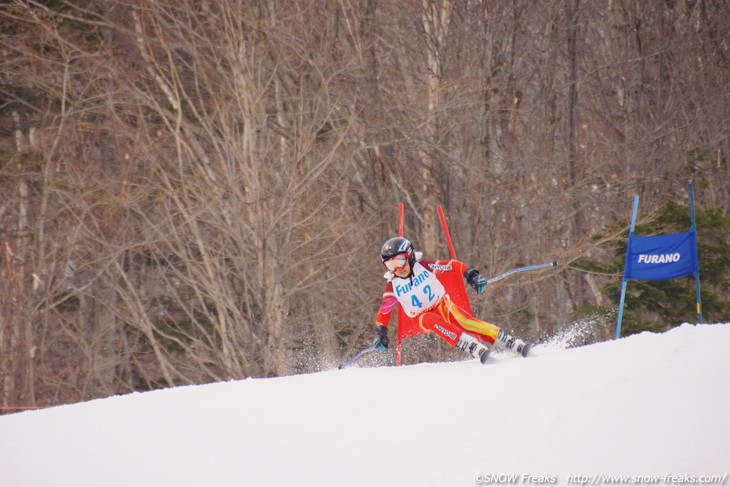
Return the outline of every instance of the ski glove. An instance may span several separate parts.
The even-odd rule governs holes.
[[[376,328],[375,339],[374,337],[373,346],[378,350],[387,350],[389,342],[388,335],[388,328],[382,325],[378,325]]]
[[[479,294],[480,294],[485,290],[487,285],[487,281],[484,277],[480,275],[479,271],[475,269],[468,269],[464,274],[464,276],[471,287]]]

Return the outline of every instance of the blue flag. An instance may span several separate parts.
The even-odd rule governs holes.
[[[624,280],[662,280],[675,278],[699,272],[697,259],[696,244],[696,231],[685,233],[645,237],[633,236],[629,238],[624,271]]]

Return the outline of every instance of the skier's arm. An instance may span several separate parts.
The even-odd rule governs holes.
[[[445,272],[455,272],[463,275],[469,268],[467,265],[460,261],[453,259],[449,260],[421,260],[420,263],[429,270],[435,274],[439,274]]]
[[[376,319],[376,326],[383,326],[388,327],[393,310],[397,302],[393,289],[392,283],[388,282],[383,293],[382,300]]]
[[[443,272],[456,272],[462,275],[477,293],[481,293],[485,290],[487,283],[485,278],[481,276],[478,270],[470,268],[462,262],[455,259],[447,260],[423,260],[419,262],[436,274]]]

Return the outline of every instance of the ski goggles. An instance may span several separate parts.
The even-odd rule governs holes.
[[[406,266],[408,260],[406,254],[399,254],[395,256],[384,262],[385,267],[390,271],[394,271],[402,269]]]

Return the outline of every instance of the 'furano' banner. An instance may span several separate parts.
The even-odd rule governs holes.
[[[696,248],[696,231],[692,231],[684,233],[648,237],[634,236],[629,238],[624,271],[624,280],[665,280],[693,274],[699,271]]]

